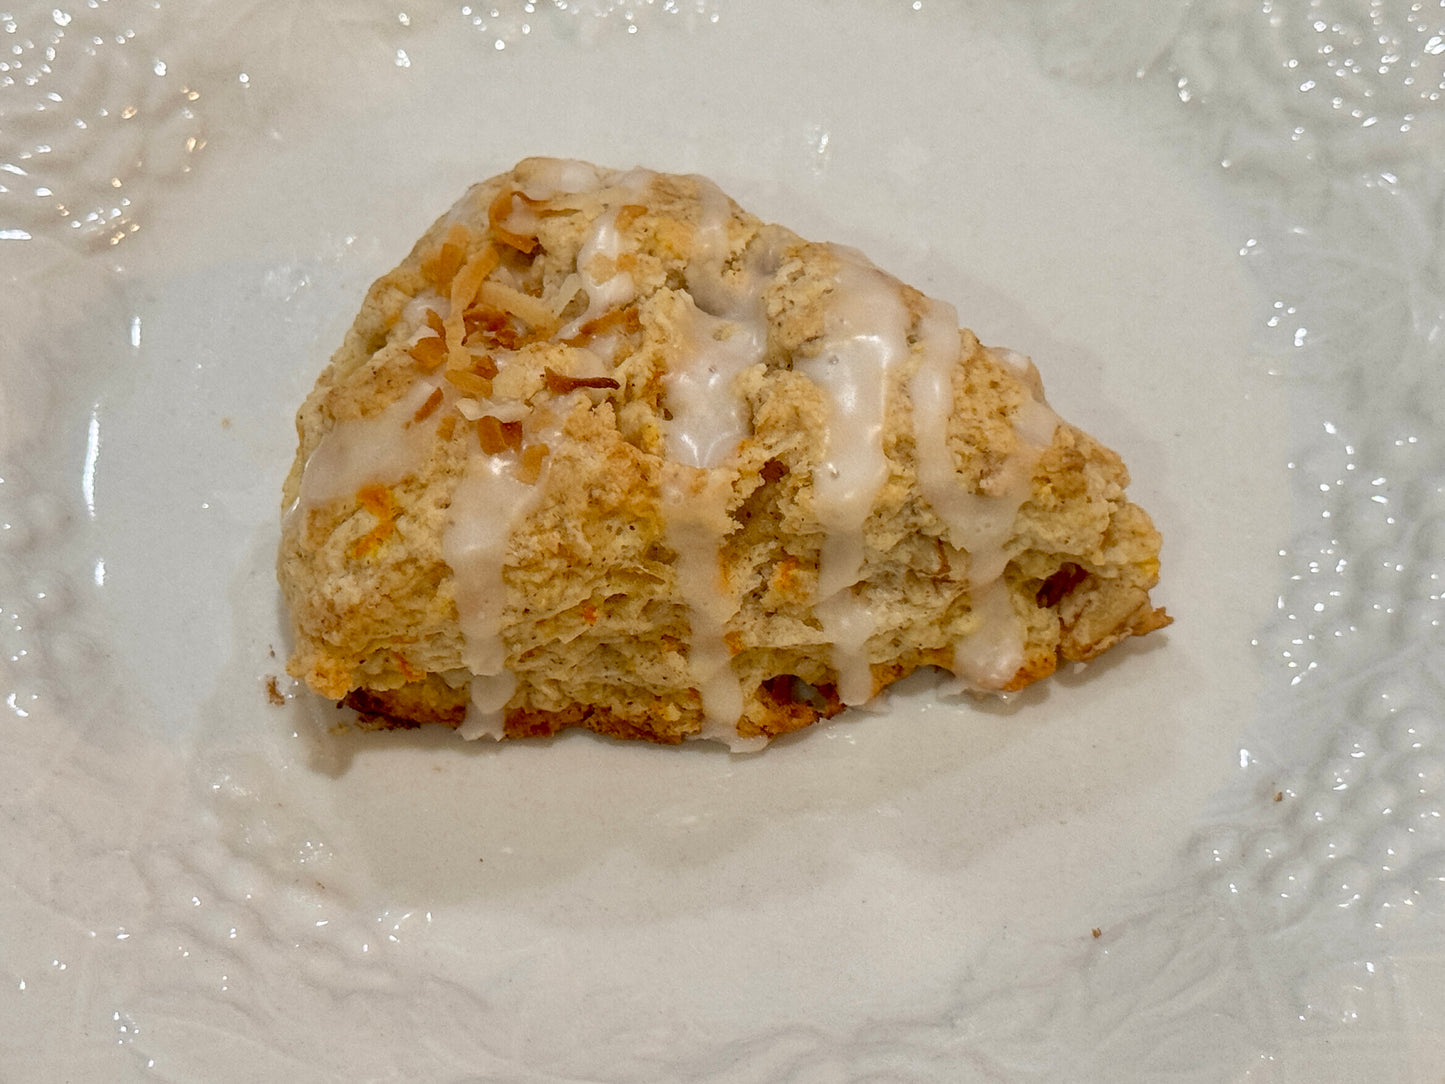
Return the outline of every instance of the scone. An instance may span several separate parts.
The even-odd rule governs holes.
[[[356,707],[365,726],[447,723],[469,737],[540,736],[571,727],[666,743],[706,737],[746,750],[868,699],[917,667],[942,667],[973,691],[1011,691],[1169,622],[1151,603],[1161,541],[1146,513],[1126,499],[1127,471],[1118,456],[1052,412],[1030,360],[961,332],[954,310],[885,274],[854,249],[808,241],[744,212],[707,179],[530,158],[509,173],[474,186],[367,295],[360,314],[296,418],[300,448],[284,488],[279,577],[295,631],[289,672],[320,694]]]

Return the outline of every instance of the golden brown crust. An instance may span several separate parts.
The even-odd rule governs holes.
[[[465,718],[469,699],[467,687],[453,688],[435,675],[428,675],[425,679],[392,689],[380,690],[361,688],[349,691],[341,701],[344,705],[355,710],[367,729],[411,728],[426,723],[436,723],[454,727],[459,726]]]

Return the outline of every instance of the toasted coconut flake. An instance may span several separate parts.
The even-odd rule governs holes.
[[[618,389],[620,385],[618,381],[610,377],[575,377],[558,373],[550,367],[544,367],[544,386],[554,394],[564,394],[582,388],[605,389]]]
[[[413,422],[420,422],[432,414],[442,403],[444,396],[441,388],[437,386],[413,416]]]
[[[574,272],[566,277],[553,295],[550,307],[553,314],[559,321],[562,313],[583,288],[583,282],[581,276]]]
[[[469,369],[454,369],[448,368],[444,375],[446,380],[464,393],[471,396],[484,399],[490,397],[493,389],[491,380],[476,374]]]
[[[498,241],[515,249],[524,254],[530,254],[536,249],[538,242],[536,237],[520,234],[507,229],[502,223],[511,216],[514,198],[527,199],[514,189],[504,189],[493,201],[489,208],[488,216],[491,233]]]
[[[471,256],[452,281],[450,293],[450,307],[448,316],[444,320],[445,336],[450,356],[449,366],[456,368],[465,367],[467,360],[464,347],[465,335],[464,313],[476,297],[483,281],[500,264],[500,257],[493,245],[487,244]]]
[[[562,204],[554,197],[535,197],[528,195],[524,190],[517,189],[513,191],[514,199],[521,201],[526,208],[540,215],[556,214],[571,209]]]
[[[425,311],[425,321],[428,327],[439,337],[445,338],[446,330],[445,323],[441,316],[433,309],[427,308]]]
[[[460,222],[452,224],[441,245],[422,260],[420,267],[423,277],[430,283],[440,290],[445,290],[464,263],[471,235],[470,230]]]
[[[492,308],[479,309],[471,307],[464,315],[464,343],[470,343],[477,335],[486,340],[487,345],[506,350],[514,350],[523,344],[523,337],[512,323],[512,319],[508,314]]]
[[[506,449],[506,443],[503,437],[499,420],[491,415],[484,415],[477,419],[476,425],[480,447],[484,454],[491,455],[498,455]]]
[[[544,460],[549,453],[548,445],[544,443],[536,443],[527,446],[521,453],[517,476],[523,482],[529,484],[535,484],[540,475]]]
[[[455,352],[449,355],[447,364],[448,372],[468,372],[487,379],[494,378],[498,372],[498,367],[493,355],[478,353],[469,349],[459,352]]]
[[[518,422],[504,422],[492,415],[484,415],[477,420],[477,427],[479,442],[483,452],[489,455],[496,455],[508,450],[520,451],[522,446],[522,425]]]
[[[429,336],[420,339],[408,349],[408,353],[421,371],[429,373],[434,371],[447,359],[448,353],[444,339],[436,336]]]
[[[499,266],[500,258],[494,246],[487,244],[469,259],[452,282],[450,293],[451,312],[443,323],[449,330],[454,324],[454,318],[460,327],[459,315],[474,301],[483,282],[489,274]]]
[[[492,307],[519,318],[544,337],[550,337],[557,328],[556,319],[548,307],[541,300],[500,282],[488,281],[481,284],[479,295],[480,305]]]
[[[476,404],[479,409],[473,412],[473,418],[478,417],[485,412],[490,412],[502,422],[521,422],[528,421],[534,413],[534,407],[528,402],[516,399],[506,399],[499,402],[490,402],[485,405],[489,408],[485,411],[480,409],[481,404]]]
[[[630,334],[639,332],[641,328],[640,315],[635,305],[620,309],[615,309],[583,323],[578,329],[576,334],[562,341],[567,345],[582,346],[600,336],[616,330]]]

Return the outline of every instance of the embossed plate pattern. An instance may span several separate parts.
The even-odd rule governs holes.
[[[1011,6],[912,0],[774,5],[755,0],[499,0],[485,4],[89,1],[0,8],[0,824],[0,1072],[6,1079],[858,1080],[1440,1080],[1445,1064],[1445,8],[1439,0],[1048,0]],[[1165,535],[1170,631],[1003,703],[949,701],[928,679],[756,756],[630,747],[585,735],[483,748],[443,734],[333,735],[335,710],[291,686],[272,566],[280,482],[295,446],[290,419],[366,289],[465,185],[534,152],[705,173],[762,216],[865,249],[891,271],[952,302],[984,338],[1032,353],[1058,410],[1121,450]]]

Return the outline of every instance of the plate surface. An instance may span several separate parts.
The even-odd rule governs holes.
[[[0,779],[0,1075],[31,1079],[880,1080],[939,1079],[1432,1080],[1445,1068],[1445,40],[1445,4],[1357,0],[988,4],[562,0],[406,8],[383,2],[90,3],[0,12],[0,727],[7,752]],[[1120,451],[1167,541],[1161,600],[1175,626],[1006,701],[952,700],[928,677],[751,757],[703,746],[656,750],[573,733],[548,742],[465,744],[447,732],[333,735],[336,710],[293,686],[272,564],[295,412],[366,291],[463,188],[533,153],[707,174],[760,217],[861,248],[888,270],[953,304],[982,339],[1032,354],[1058,411]]]

